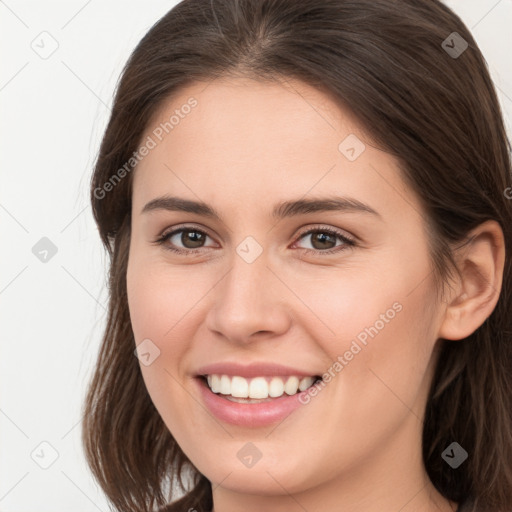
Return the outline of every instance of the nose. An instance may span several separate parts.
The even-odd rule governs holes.
[[[255,261],[249,263],[236,253],[233,256],[231,268],[214,288],[212,292],[212,306],[207,315],[206,323],[208,328],[228,341],[239,344],[245,344],[253,342],[257,339],[268,339],[284,334],[291,326],[290,307],[291,293],[276,275],[275,271],[270,268],[264,251]]]

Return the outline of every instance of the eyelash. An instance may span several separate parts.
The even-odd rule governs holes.
[[[348,237],[336,229],[319,226],[315,226],[307,231],[300,234],[297,240],[314,233],[325,233],[339,238],[343,243],[343,245],[333,248],[325,250],[311,249],[302,249],[306,254],[327,255],[340,252],[356,245],[356,243],[354,239]],[[158,245],[162,245],[167,250],[187,256],[194,256],[204,248],[196,249],[178,249],[165,244],[173,235],[186,231],[199,233],[202,235],[209,236],[207,233],[200,229],[188,226],[180,226],[179,228],[167,233],[162,234],[158,239],[153,242]]]

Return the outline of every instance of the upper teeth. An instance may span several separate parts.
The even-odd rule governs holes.
[[[286,393],[289,395],[294,395],[299,391],[303,391],[312,385],[316,378],[311,376],[300,378],[296,376],[283,377],[256,377],[248,380],[240,376],[233,376],[212,374],[207,376],[207,381],[210,388],[213,392],[240,398],[245,398],[264,399],[270,397],[279,397]]]

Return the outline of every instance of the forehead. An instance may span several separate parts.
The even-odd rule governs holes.
[[[294,159],[303,158],[305,153],[321,146],[325,147],[344,134],[358,130],[357,123],[326,94],[304,83],[294,80],[275,82],[264,82],[241,78],[226,78],[204,83],[194,83],[175,92],[158,110],[146,129],[146,135],[160,129],[160,133],[156,133],[157,139],[164,137],[176,156],[194,146],[221,160],[228,158],[234,163],[238,160],[246,164],[250,157],[257,155],[259,161],[267,156],[277,162],[278,153],[285,152]],[[181,144],[186,139],[187,145]]]
[[[227,198],[242,207],[262,209],[267,200],[295,198],[309,194],[349,195],[376,202],[381,207],[396,208],[401,190],[408,194],[399,175],[397,163],[391,156],[376,148],[354,118],[328,94],[296,80],[275,83],[233,78],[191,84],[179,90],[162,105],[146,128],[143,140],[153,139],[155,145],[138,164],[134,174],[134,207],[140,208],[153,197],[167,192],[213,203]],[[360,157],[351,162],[340,148],[348,136],[350,141],[359,141],[365,145]]]

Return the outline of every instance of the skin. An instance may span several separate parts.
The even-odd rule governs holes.
[[[158,359],[141,369],[149,394],[171,433],[197,469],[212,482],[215,512],[254,511],[280,512],[342,510],[354,512],[449,512],[458,506],[439,494],[428,479],[421,457],[422,419],[440,338],[461,339],[480,326],[498,301],[504,257],[503,240],[499,226],[491,221],[474,230],[475,239],[459,260],[464,277],[452,283],[442,301],[435,291],[423,210],[418,199],[402,180],[396,159],[375,147],[354,118],[326,94],[300,82],[266,83],[233,78],[189,85],[162,106],[148,125],[144,139],[192,96],[199,104],[136,166],[133,185],[132,230],[127,277],[129,307],[136,344],[148,338],[161,350]],[[348,350],[357,335],[373,324],[396,302],[403,307],[316,397],[275,426],[252,429],[221,422],[205,409],[193,379],[198,366],[220,361],[279,361],[320,375]],[[304,214],[276,221],[269,215],[276,202],[332,195],[355,197],[381,214],[335,211]],[[153,242],[164,232],[181,223],[209,234],[197,256],[178,255]],[[222,222],[193,213],[160,210],[141,214],[144,204],[164,194],[204,201],[220,212]],[[312,235],[300,235],[316,226],[336,228],[356,240],[356,245],[326,256]],[[365,151],[352,163],[337,148],[352,133],[367,145]],[[248,264],[235,250],[248,235],[254,238],[264,250],[254,262]],[[263,454],[252,468],[244,467],[236,453],[249,441]],[[194,244],[183,245],[180,234],[171,239],[177,248],[193,250]],[[326,249],[344,244],[332,238]]]

